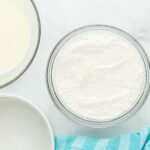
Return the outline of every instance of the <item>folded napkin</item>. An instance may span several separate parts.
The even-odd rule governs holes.
[[[55,138],[56,146],[56,150],[150,150],[150,128],[146,128],[135,134],[125,135],[120,136],[110,139],[101,139],[88,137],[76,136],[58,136]]]

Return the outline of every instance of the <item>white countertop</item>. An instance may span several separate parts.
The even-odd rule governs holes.
[[[120,124],[120,125],[104,129],[93,129],[81,126],[71,121],[64,116],[55,106],[52,101],[50,97],[47,89],[45,75],[46,71],[46,67],[49,56],[52,50],[55,45],[64,35],[72,30],[82,26],[93,24],[104,24],[118,27],[128,32],[140,42],[144,48],[150,58],[150,0],[84,0],[35,0],[36,5],[40,15],[41,20],[42,32],[40,45],[36,56],[30,67],[28,69],[20,78],[11,84],[1,89],[0,88],[0,93],[10,93],[15,94],[26,97],[32,101],[40,107],[44,112],[52,123],[54,129],[55,135],[81,135],[97,137],[111,137],[117,135],[126,133],[135,132],[141,128],[150,126],[150,95],[143,107],[130,119]]]

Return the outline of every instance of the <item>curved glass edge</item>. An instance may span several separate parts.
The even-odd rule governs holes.
[[[87,26],[79,28],[71,32],[62,38],[57,44],[53,50],[50,56],[47,67],[47,72],[46,76],[47,80],[47,85],[48,89],[53,101],[59,110],[65,114],[68,118],[83,125],[90,127],[97,128],[102,128],[115,125],[129,118],[137,112],[141,107],[144,103],[148,95],[150,88],[149,80],[150,70],[150,66],[148,57],[146,53],[140,44],[129,34],[124,31],[117,28],[111,26],[101,25],[90,25],[92,26]],[[52,75],[53,65],[55,58],[57,54],[61,48],[68,40],[77,35],[84,32],[89,31],[94,29],[95,31],[96,29],[100,30],[104,29],[105,30],[111,31],[122,36],[131,42],[137,49],[141,56],[142,57],[145,68],[145,81],[144,88],[141,95],[135,104],[124,113],[122,115],[118,116],[115,118],[103,121],[89,119],[82,116],[80,116],[77,114],[68,109],[58,97],[53,85]]]
[[[33,9],[34,9],[36,14],[38,27],[38,35],[37,44],[35,50],[35,52],[32,58],[24,70],[13,79],[6,83],[0,86],[0,89],[12,83],[18,79],[29,67],[34,59],[38,49],[40,43],[41,33],[41,23],[39,13],[35,3],[34,0],[30,0],[32,5],[33,5]]]

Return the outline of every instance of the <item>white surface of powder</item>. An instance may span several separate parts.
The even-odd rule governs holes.
[[[67,107],[75,113],[82,116],[90,119],[103,120],[107,119],[111,119],[120,115],[125,111],[131,107],[138,97],[143,87],[144,81],[144,65],[141,57],[134,46],[128,41],[124,38],[116,34],[109,31],[97,32],[88,31],[87,34],[81,34],[64,46],[61,52],[57,56],[54,64],[55,66],[55,73],[53,77],[55,84],[55,88],[58,93],[59,97]]]

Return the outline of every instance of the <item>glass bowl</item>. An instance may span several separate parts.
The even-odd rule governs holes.
[[[1,88],[11,83],[20,77],[27,69],[29,67],[35,56],[39,45],[41,32],[41,28],[39,15],[37,9],[33,0],[18,0],[20,7],[22,7],[26,14],[29,21],[30,29],[30,39],[27,50],[26,50],[25,54],[21,60],[14,66],[7,71],[3,73],[0,74],[0,88]]]
[[[149,62],[148,58],[143,48],[142,47],[132,36],[125,32],[117,28],[109,26],[103,25],[92,25],[90,26],[82,27],[71,32],[61,39],[57,44],[53,50],[50,56],[47,67],[47,83],[49,92],[53,101],[59,110],[65,114],[68,118],[81,124],[89,127],[98,128],[102,128],[115,125],[122,121],[123,121],[129,118],[139,110],[144,103],[146,99],[150,89],[149,78],[150,69]],[[69,41],[76,36],[80,34],[89,31],[93,31],[91,30],[95,31],[99,30],[106,31],[110,31],[119,35],[126,39],[134,46],[135,46],[141,57],[143,61],[145,69],[145,76],[144,85],[138,98],[132,106],[126,111],[119,116],[116,117],[111,119],[103,120],[105,121],[91,119],[81,116],[75,113],[67,107],[64,103],[59,97],[56,89],[55,86],[53,78],[54,74],[54,67],[55,67],[54,63],[58,53],[62,50],[61,48]]]

